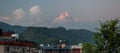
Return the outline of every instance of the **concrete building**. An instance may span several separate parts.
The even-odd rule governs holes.
[[[36,49],[34,48],[36,45],[36,43],[28,41],[16,39],[19,37],[15,34],[13,33],[15,32],[2,32],[1,28],[0,30],[0,53],[37,53]],[[15,35],[12,35],[13,34]]]
[[[53,46],[48,45],[50,46],[44,46],[42,43],[41,48],[39,53],[82,53],[82,44],[69,46],[69,44],[68,46],[65,40],[58,40],[60,41],[55,41],[55,45]]]

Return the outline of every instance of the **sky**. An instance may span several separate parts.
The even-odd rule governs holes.
[[[99,21],[104,22],[104,21],[118,17],[120,17],[120,0],[0,0],[0,22],[4,22],[9,24],[12,25],[28,26],[43,27],[64,27],[68,29],[86,29],[93,30],[98,27],[99,27]]]

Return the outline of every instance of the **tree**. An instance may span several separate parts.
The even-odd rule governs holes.
[[[93,53],[92,49],[93,51],[93,45],[87,42],[85,42],[84,44],[83,42],[83,47],[84,53]]]
[[[120,30],[119,26],[120,28],[119,23],[119,18],[116,18],[111,20],[101,23],[103,22],[100,22],[100,27],[95,33],[94,38],[98,51],[98,53],[102,53],[100,52],[107,53],[114,53],[118,50],[116,49],[120,47]]]

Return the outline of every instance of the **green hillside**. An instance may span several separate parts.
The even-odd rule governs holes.
[[[6,30],[10,31],[14,31],[20,35],[20,39],[28,40],[37,42],[38,43],[50,43],[56,40],[60,40],[61,39],[66,40],[72,44],[74,44],[72,43],[76,44],[80,42],[88,42],[93,43],[93,37],[92,39],[93,35],[93,32],[90,31],[86,29],[68,29],[68,30],[63,27],[52,28],[42,27],[30,27],[16,26],[9,25],[5,23],[0,22],[0,28],[4,30],[4,31],[8,31]]]
[[[62,27],[54,28],[39,27],[28,27],[30,28],[26,28],[28,29],[26,30],[21,34],[25,40],[29,40],[34,41],[38,43],[50,43],[56,40],[63,39],[75,44],[79,43],[80,42],[88,42],[93,43],[92,35],[93,37],[93,32],[90,31],[85,29],[81,29],[77,30],[77,29],[66,30],[66,29]]]

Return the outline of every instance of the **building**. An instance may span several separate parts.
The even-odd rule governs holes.
[[[72,45],[71,47],[72,53],[82,53],[83,52],[82,48],[82,44],[81,43],[78,45]]]
[[[66,41],[64,40],[58,40],[60,41],[55,41],[55,45],[49,46],[51,45],[45,46],[43,44],[40,46],[41,48],[39,53],[82,53],[82,44],[76,45],[68,46]]]
[[[33,42],[22,40],[17,39],[19,38],[17,34],[14,34],[14,32],[2,32],[1,28],[0,30],[0,53],[37,53],[35,48],[34,48],[37,44]]]

